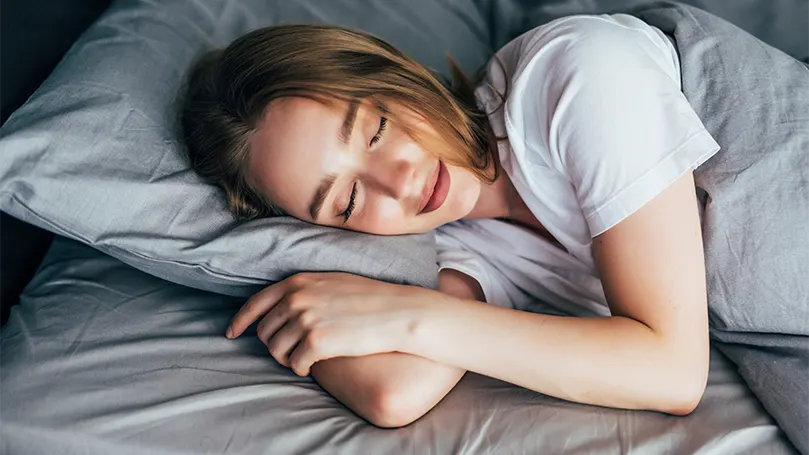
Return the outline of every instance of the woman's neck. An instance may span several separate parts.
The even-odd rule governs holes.
[[[502,168],[498,161],[499,176],[493,184],[483,184],[475,207],[464,219],[485,218],[500,219],[526,228],[538,235],[543,237],[562,250],[567,251],[565,247],[544,227],[531,211],[520,196],[508,175]]]
[[[494,162],[498,169],[498,177],[493,184],[481,184],[481,190],[474,208],[463,218],[468,219],[505,218],[510,220],[513,216],[523,204],[515,188],[506,172],[503,170],[499,162]]]

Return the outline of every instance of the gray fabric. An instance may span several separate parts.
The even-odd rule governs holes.
[[[617,410],[565,402],[492,379],[470,374],[427,416],[403,429],[382,430],[367,424],[329,396],[309,378],[300,378],[274,361],[252,331],[232,342],[221,335],[241,300],[179,286],[147,275],[80,243],[60,238],[56,240],[35,280],[25,291],[20,305],[14,307],[8,325],[0,331],[0,454],[54,455],[67,453],[98,454],[307,454],[595,454],[792,454],[793,449],[726,359],[713,351],[706,394],[695,412],[684,418],[659,413]]]
[[[809,40],[806,35],[809,28],[809,2],[805,0],[683,0],[682,3],[698,7],[731,22],[765,42],[780,49],[798,59],[806,59],[809,54]],[[496,42],[496,48],[500,47],[512,38],[536,25],[561,17],[576,14],[596,14],[622,12],[645,5],[654,4],[656,0],[479,0],[491,3],[496,12],[497,20],[493,23],[492,34]]]
[[[82,244],[59,239],[0,336],[0,453],[157,453],[673,453],[792,453],[790,444],[722,355],[713,350],[708,388],[699,408],[688,417],[607,409],[565,402],[471,374],[434,410],[408,428],[386,431],[369,426],[337,403],[310,380],[298,378],[275,363],[252,333],[234,342],[220,334],[241,301],[172,284],[139,272]],[[511,2],[510,17],[481,16],[481,10],[499,11],[504,2],[440,0],[422,3],[379,1],[122,2],[78,43],[54,75],[0,134],[0,208],[91,244],[149,272],[181,283],[243,295],[250,286],[269,279],[276,261],[288,261],[300,243],[271,234],[262,222],[236,228],[225,218],[219,194],[200,185],[178,162],[175,139],[162,123],[172,83],[181,75],[177,61],[187,62],[202,47],[227,42],[225,34],[256,27],[263,19],[341,20],[377,32],[429,64],[441,66],[442,39],[457,38],[451,52],[470,70],[485,61],[485,42],[498,43],[510,30],[488,37],[488,28],[521,24],[519,3],[535,8],[540,2]],[[697,176],[712,198],[707,207],[715,236],[706,236],[708,257],[723,273],[710,277],[713,333],[718,345],[734,358],[748,382],[793,438],[800,436],[800,411],[805,355],[805,314],[806,291],[794,278],[807,276],[800,235],[805,234],[806,166],[793,147],[806,151],[806,90],[781,83],[798,73],[784,56],[711,17],[698,27],[689,18],[664,9],[643,18],[675,34],[684,57],[686,94],[723,148],[722,157],[736,150],[763,154],[749,162],[750,172],[739,172],[731,158],[719,158],[715,181]],[[332,249],[354,267],[360,247],[348,236]],[[163,225],[158,235],[143,226],[156,212]],[[584,12],[595,3],[570,0],[571,13]],[[717,36],[699,41],[698,28],[710,24]],[[188,50],[164,46],[175,39],[187,40]],[[765,11],[791,2],[760,2]],[[138,62],[121,52],[126,48],[140,51]],[[786,185],[794,185],[790,197],[777,197]],[[405,240],[392,248],[400,252],[413,247]],[[310,269],[312,258],[291,258]],[[160,204],[153,204],[152,188],[158,188]],[[87,174],[95,167],[115,174]],[[785,218],[770,224],[764,214]],[[313,238],[337,239],[331,231]],[[81,71],[84,79],[69,79],[71,73]],[[294,232],[301,226],[291,222],[285,229]]]
[[[809,136],[809,66],[765,44],[731,24],[695,8],[669,3],[637,13],[640,18],[674,37],[681,58],[683,91],[722,149],[695,172],[695,183],[704,196],[703,230],[712,336],[717,346],[737,364],[741,374],[800,451],[809,453]]]
[[[486,63],[490,38],[483,13],[472,0],[375,1],[371,0],[322,1],[314,0],[173,1],[121,0],[81,37],[40,90],[2,126],[0,137],[0,209],[40,227],[89,244],[147,272],[178,283],[233,295],[249,295],[261,285],[299,271],[341,270],[395,282],[435,286],[438,277],[432,235],[385,238],[311,226],[291,219],[264,220],[245,224],[234,223],[218,190],[202,183],[183,161],[178,140],[172,129],[172,103],[191,60],[203,50],[224,45],[251,29],[280,22],[326,22],[367,30],[387,40],[425,64],[448,74],[443,51],[450,51],[464,70],[472,71]]]

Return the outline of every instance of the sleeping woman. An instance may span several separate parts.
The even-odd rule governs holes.
[[[440,81],[431,71],[382,40],[364,32],[326,25],[283,25],[256,30],[200,59],[191,71],[181,119],[194,171],[224,189],[232,212],[241,219],[284,215],[320,225],[382,235],[436,232],[440,273],[438,290],[387,283],[344,273],[302,273],[270,286],[249,299],[232,320],[225,336],[237,338],[252,324],[273,358],[299,375],[310,375],[346,406],[379,427],[399,427],[414,421],[434,407],[469,370],[556,397],[594,405],[686,415],[696,408],[705,389],[709,362],[709,307],[700,213],[693,171],[721,149],[681,92],[680,63],[675,43],[663,32],[630,15],[566,17],[535,28],[510,42],[474,77],[468,79],[450,59],[454,81]],[[559,312],[525,312],[531,301],[550,302]]]

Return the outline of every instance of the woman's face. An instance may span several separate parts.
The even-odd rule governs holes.
[[[444,163],[426,152],[394,123],[387,121],[366,103],[335,102],[333,107],[304,97],[283,97],[272,102],[250,144],[251,150],[248,166],[248,177],[254,188],[291,216],[313,223],[382,235],[391,235],[426,232],[446,223],[462,218],[474,208],[482,186],[475,175],[466,169]],[[431,128],[422,118],[413,114],[396,111],[416,128],[424,130]]]

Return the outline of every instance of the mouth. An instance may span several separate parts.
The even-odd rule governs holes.
[[[434,173],[430,180],[430,184],[427,185],[419,206],[419,215],[429,213],[440,208],[445,201],[449,191],[450,185],[450,176],[448,171],[443,162],[439,160],[438,164]]]

